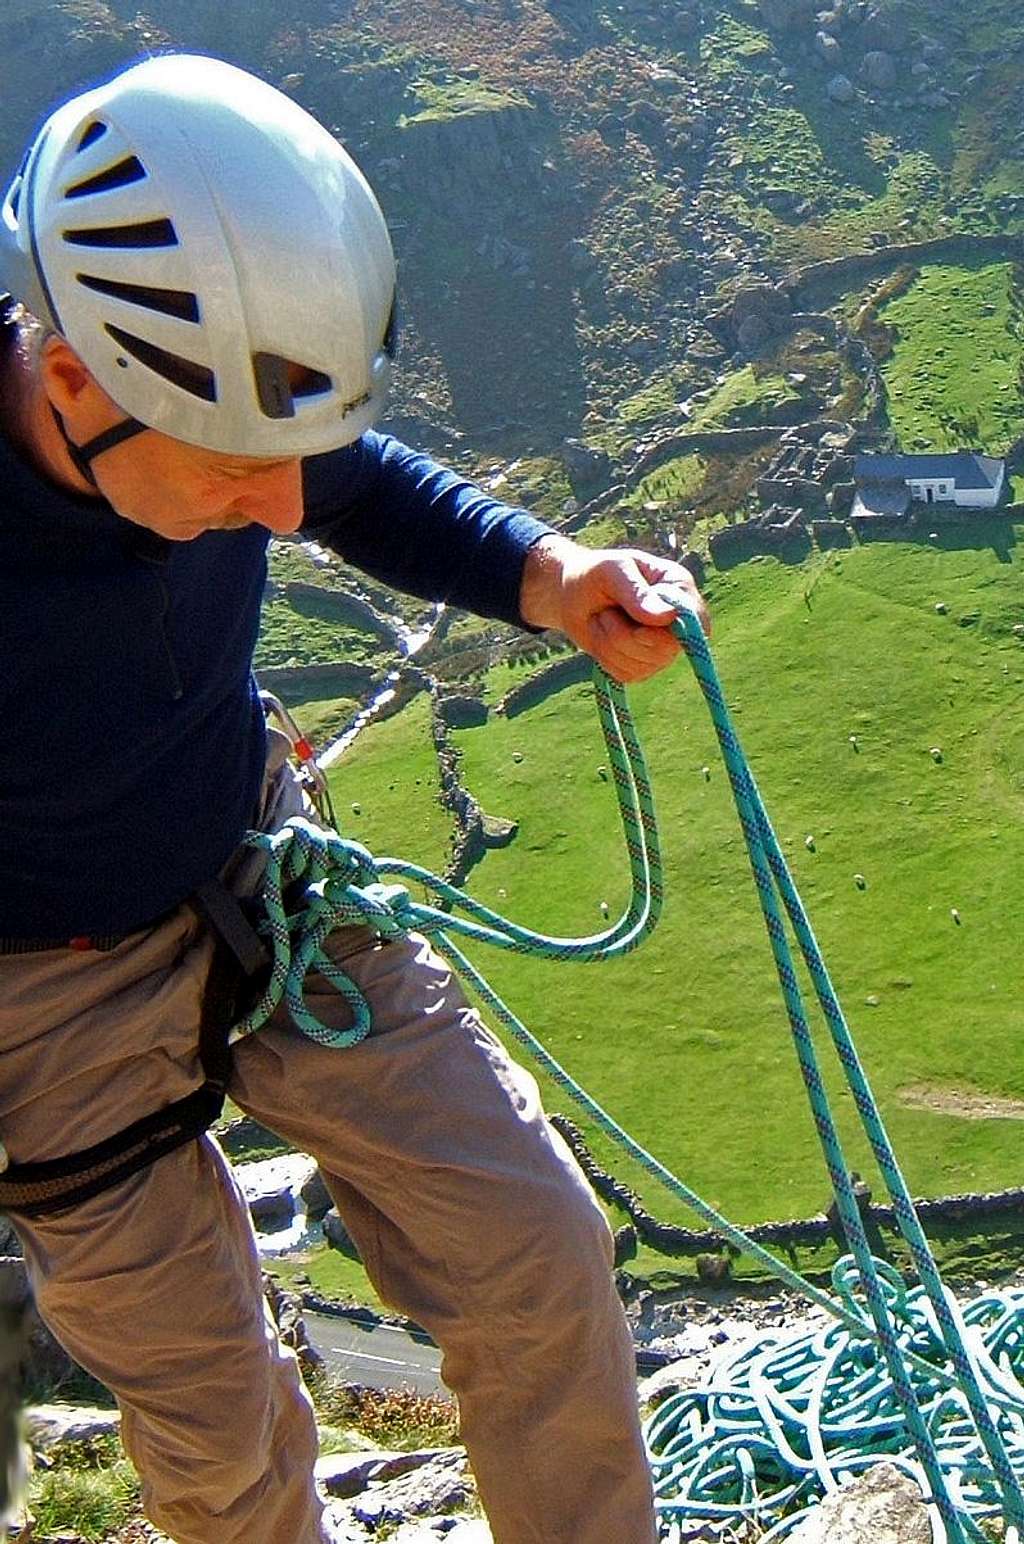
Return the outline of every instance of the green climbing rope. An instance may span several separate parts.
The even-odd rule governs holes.
[[[257,1031],[283,1003],[300,1031],[329,1046],[351,1046],[370,1031],[371,1011],[359,988],[324,952],[328,934],[340,926],[369,925],[384,937],[415,931],[428,935],[553,1078],[624,1149],[727,1239],[840,1321],[831,1332],[782,1349],[772,1340],[715,1377],[708,1387],[658,1410],[648,1437],[664,1540],[682,1540],[691,1521],[723,1527],[741,1517],[754,1518],[780,1539],[809,1506],[874,1454],[891,1452],[922,1481],[946,1544],[977,1544],[984,1517],[1004,1516],[1009,1544],[1018,1544],[1024,1523],[1024,1391],[1015,1374],[1024,1356],[1024,1297],[1003,1296],[990,1343],[973,1317],[966,1318],[939,1276],[805,913],[736,736],[703,632],[680,593],[664,590],[679,611],[673,629],[693,667],[712,717],[734,794],[808,1096],[852,1256],[837,1268],[834,1297],[816,1288],[737,1229],[630,1137],[529,1032],[464,955],[454,937],[551,959],[590,962],[615,957],[636,947],[656,924],[662,901],[660,852],[649,780],[623,688],[595,669],[596,700],[616,789],[632,878],[630,905],[614,927],[584,939],[555,938],[515,924],[418,865],[373,856],[361,845],[297,817],[273,834],[250,832],[245,841],[265,854],[263,930],[273,950],[272,973],[262,998],[232,1037]],[[871,1254],[820,1072],[791,957],[782,911],[788,916],[922,1285],[913,1295]],[[331,1030],[309,1013],[302,987],[310,968],[323,974],[352,1007],[351,1027]],[[408,885],[420,885],[432,901],[415,901]],[[298,890],[303,899],[289,910],[284,898]]]

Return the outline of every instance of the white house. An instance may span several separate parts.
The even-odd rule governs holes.
[[[863,505],[864,513],[871,513],[881,491],[906,488],[909,498],[926,504],[949,502],[963,508],[995,508],[1003,495],[1006,471],[1005,461],[973,451],[959,451],[948,455],[939,453],[895,455],[862,454],[855,457],[855,476],[858,488],[858,503]]]

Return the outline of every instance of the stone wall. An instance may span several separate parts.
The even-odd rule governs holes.
[[[451,855],[442,876],[452,884],[462,885],[471,869],[482,857],[487,845],[484,832],[484,816],[480,805],[462,783],[460,773],[461,754],[450,740],[450,730],[453,726],[446,715],[445,701],[435,683],[431,683],[431,730],[439,771],[441,805],[452,813],[455,823]]]
[[[319,691],[330,692],[335,695],[363,699],[382,683],[382,675],[378,668],[355,663],[337,662],[322,662],[300,666],[263,667],[256,672],[260,685],[276,693],[282,688],[303,688],[310,692]]]
[[[505,694],[496,706],[495,711],[510,718],[514,717],[541,702],[550,695],[566,686],[589,680],[593,672],[594,662],[587,654],[579,652],[574,652],[533,674],[528,679]]]
[[[727,1242],[712,1230],[693,1230],[659,1222],[643,1206],[635,1192],[601,1168],[589,1150],[578,1127],[565,1115],[555,1114],[548,1118],[567,1142],[596,1193],[605,1201],[627,1212],[640,1240],[665,1255],[690,1255],[702,1251],[721,1251]],[[1024,1187],[995,1192],[973,1193],[914,1201],[915,1209],[922,1225],[1021,1217],[1024,1204]],[[743,1230],[756,1242],[766,1247],[821,1243],[840,1235],[834,1218],[824,1212],[814,1217],[754,1225]],[[872,1203],[866,1186],[859,1185],[858,1205],[866,1224],[897,1230],[895,1207]]]
[[[1024,246],[1020,238],[1003,234],[985,235],[962,234],[919,242],[892,244],[859,253],[815,263],[793,272],[785,282],[794,305],[802,310],[817,310],[832,297],[882,276],[894,267],[904,263],[949,262],[990,253],[993,259],[1019,260],[1024,254]]]
[[[699,430],[671,433],[641,448],[640,453],[629,469],[624,487],[628,492],[646,475],[667,460],[687,454],[714,451],[746,451],[758,449],[779,439],[785,431],[786,426],[780,424],[731,429]]]
[[[288,599],[304,598],[313,600],[330,610],[338,620],[382,638],[396,652],[400,646],[399,635],[393,624],[367,601],[346,591],[333,589],[302,581],[290,581],[278,586],[271,581],[267,587],[267,594],[282,594]]]

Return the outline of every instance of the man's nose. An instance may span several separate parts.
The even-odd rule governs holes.
[[[289,534],[299,529],[304,515],[302,464],[300,459],[285,465],[257,473],[246,500],[251,519],[278,534]]]

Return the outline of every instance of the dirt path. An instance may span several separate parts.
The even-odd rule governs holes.
[[[1024,1120],[1024,1100],[989,1094],[967,1088],[954,1088],[925,1084],[917,1084],[900,1090],[898,1096],[900,1103],[906,1108],[926,1110],[970,1120],[991,1119]]]

